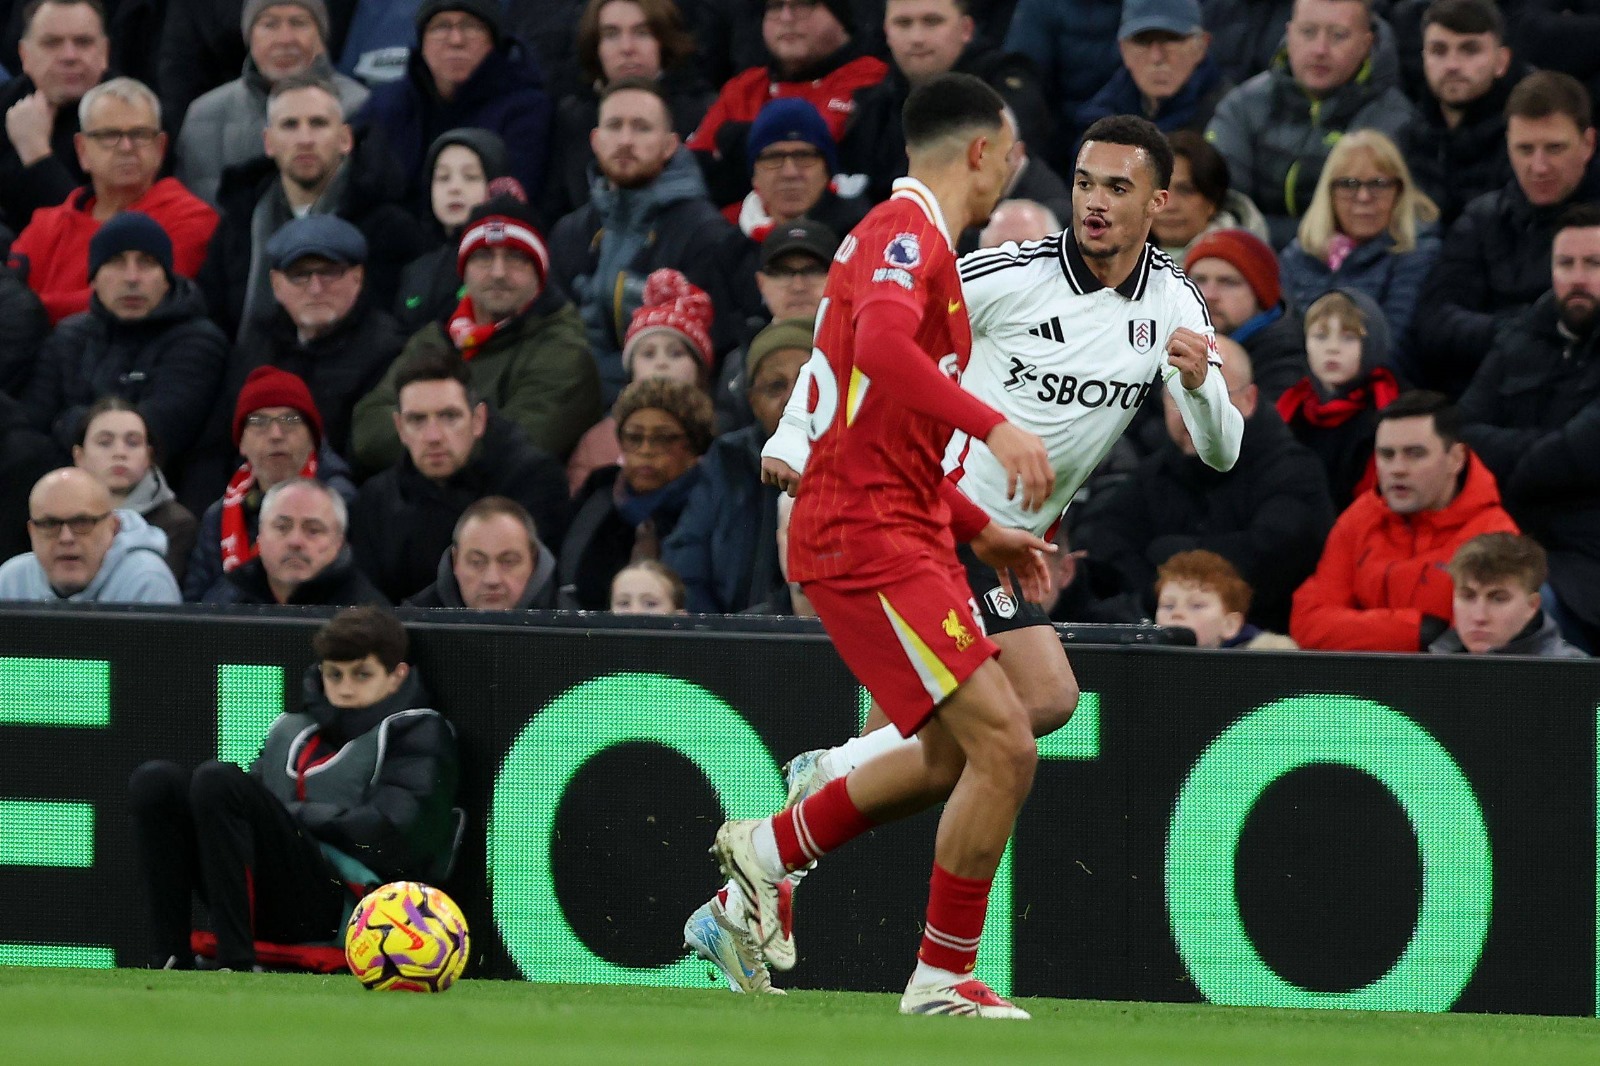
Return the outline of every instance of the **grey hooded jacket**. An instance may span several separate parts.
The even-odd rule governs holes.
[[[15,557],[0,565],[0,600],[18,601],[177,604],[182,599],[177,583],[166,563],[167,535],[132,510],[118,510],[113,512],[120,522],[120,528],[92,581],[81,591],[63,597],[51,586],[43,568],[32,551]]]

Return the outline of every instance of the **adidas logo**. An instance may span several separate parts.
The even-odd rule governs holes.
[[[1051,319],[1027,330],[1027,334],[1061,343],[1065,342],[1059,318],[1053,316]]]

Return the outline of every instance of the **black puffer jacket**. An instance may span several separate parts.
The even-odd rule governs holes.
[[[0,392],[19,398],[35,372],[41,345],[51,330],[49,318],[40,300],[9,267],[0,264]]]
[[[1453,130],[1446,123],[1438,102],[1430,94],[1421,101],[1417,116],[1401,132],[1398,143],[1418,185],[1440,208],[1440,228],[1448,229],[1474,198],[1501,189],[1514,177],[1505,145],[1505,104],[1512,88],[1528,70],[1519,64],[1494,83],[1489,92],[1466,108],[1462,120]]]
[[[552,456],[534,446],[516,424],[491,413],[488,428],[465,466],[441,484],[419,472],[407,451],[395,465],[371,478],[362,486],[351,514],[351,542],[358,565],[394,603],[415,595],[435,580],[437,558],[449,547],[456,522],[470,504],[488,495],[511,497],[530,512],[541,539],[558,544],[564,531],[567,501],[565,467]]]
[[[345,546],[325,568],[293,590],[284,606],[325,606],[390,605],[388,601],[355,566],[349,546]],[[216,598],[208,597],[203,602],[276,605],[278,602],[271,588],[262,559],[258,557],[226,574]]]
[[[32,550],[27,528],[29,496],[36,480],[67,462],[67,455],[47,436],[32,428],[23,406],[4,392],[0,392],[0,556],[7,559]]]
[[[1551,287],[1550,258],[1557,219],[1569,204],[1600,200],[1600,161],[1596,159],[1574,193],[1559,205],[1533,206],[1515,180],[1470,202],[1447,234],[1439,256],[1419,295],[1418,306],[1427,310],[1414,318],[1412,350],[1418,384],[1460,397],[1494,340],[1500,321],[1516,317]]]
[[[28,166],[23,166],[9,136],[0,136],[0,222],[18,234],[25,228],[36,209],[59,204],[78,187],[87,183],[87,177],[78,162],[74,138],[80,130],[76,105],[57,109],[51,133],[51,154]],[[0,88],[0,115],[36,90],[30,77],[20,74]]]
[[[88,311],[64,319],[40,350],[38,367],[22,398],[37,428],[50,432],[64,449],[76,444],[78,427],[89,406],[102,396],[116,394],[138,406],[157,442],[169,456],[182,457],[197,443],[217,394],[227,357],[227,340],[207,316],[205,305],[193,283],[178,276],[166,298],[141,320],[119,320],[94,295]]]
[[[1497,478],[1504,506],[1524,532],[1538,540],[1549,554],[1550,580],[1563,604],[1591,627],[1600,627],[1600,469],[1594,458],[1600,454],[1600,335],[1594,332],[1577,340],[1560,325],[1554,293],[1547,293],[1529,310],[1502,323],[1487,357],[1460,403],[1465,439]]]

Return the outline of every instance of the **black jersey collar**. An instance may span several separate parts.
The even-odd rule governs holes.
[[[1073,232],[1069,229],[1063,232],[1060,244],[1060,262],[1065,279],[1077,295],[1089,295],[1105,287],[1089,268],[1080,251]],[[1147,241],[1141,248],[1140,255],[1133,270],[1126,279],[1115,288],[1117,292],[1130,300],[1137,301],[1141,299],[1147,287],[1151,263],[1151,247]]]

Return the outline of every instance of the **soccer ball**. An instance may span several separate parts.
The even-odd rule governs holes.
[[[356,905],[346,932],[345,951],[349,968],[367,989],[441,992],[450,987],[463,971],[469,951],[468,926],[454,902],[439,889],[416,882],[394,882],[375,889]]]

